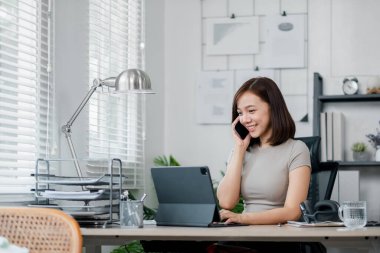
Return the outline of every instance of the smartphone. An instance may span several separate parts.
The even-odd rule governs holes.
[[[236,131],[239,135],[241,139],[245,139],[245,138],[248,134],[249,132],[240,122],[239,120],[235,126],[235,129]]]

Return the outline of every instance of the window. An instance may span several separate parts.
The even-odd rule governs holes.
[[[95,92],[90,100],[89,107],[89,133],[88,150],[90,158],[118,158],[122,160],[123,166],[123,173],[127,175],[127,189],[141,189],[144,185],[144,171],[145,99],[143,95],[133,95],[111,96],[103,93]],[[90,87],[94,78],[104,78],[116,76],[124,70],[132,68],[144,68],[143,0],[112,0],[108,1],[92,0],[89,4],[89,81]],[[106,172],[106,168],[98,167],[94,164],[90,164],[87,172],[96,173]]]
[[[22,201],[33,199],[30,189],[34,187],[34,178],[29,176],[35,170],[35,162],[37,158],[44,158],[53,152],[55,146],[52,132],[53,122],[53,98],[54,91],[53,78],[51,70],[51,58],[52,33],[50,0],[0,0],[0,197],[1,201],[13,200],[13,202],[18,200]]]

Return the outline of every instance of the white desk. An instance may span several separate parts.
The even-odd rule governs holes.
[[[100,252],[100,245],[121,245],[131,240],[155,240],[174,241],[178,240],[191,241],[309,241],[326,242],[331,241],[338,242],[336,241],[347,242],[368,243],[372,249],[370,252],[380,252],[380,227],[370,227],[357,230],[350,230],[341,227],[315,228],[298,228],[285,225],[281,226],[268,225],[254,226],[228,227],[208,228],[186,227],[157,227],[154,225],[145,225],[144,228],[129,229],[111,228],[102,229],[100,228],[82,228],[83,243],[88,252]]]

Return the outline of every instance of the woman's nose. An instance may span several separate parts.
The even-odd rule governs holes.
[[[244,113],[241,117],[242,123],[245,123],[250,121],[250,119],[249,115],[245,114]]]

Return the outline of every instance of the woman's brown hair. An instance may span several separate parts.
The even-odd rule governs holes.
[[[256,77],[258,78],[253,78],[245,82],[237,91],[234,96],[232,110],[232,122],[238,117],[237,106],[237,101],[244,93],[249,92],[254,94],[269,105],[271,115],[270,116],[270,124],[272,128],[272,135],[268,140],[270,144],[274,146],[282,144],[290,138],[294,138],[295,132],[295,124],[287,108],[285,101],[281,92],[276,83],[272,80],[268,78],[264,77]],[[261,139],[257,138],[252,138],[249,147],[255,144],[259,144]]]

